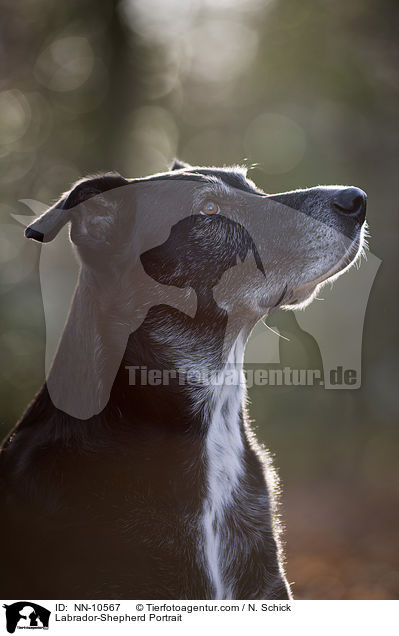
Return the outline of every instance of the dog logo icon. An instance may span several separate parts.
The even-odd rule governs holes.
[[[3,606],[6,611],[6,625],[7,631],[11,634],[15,632],[16,628],[21,629],[48,629],[49,621],[51,612],[47,609],[35,603],[28,601],[21,601],[8,605],[4,604]]]

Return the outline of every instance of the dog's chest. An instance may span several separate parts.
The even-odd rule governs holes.
[[[234,499],[238,492],[243,474],[243,459],[244,447],[241,426],[241,409],[242,393],[240,385],[230,386],[223,383],[219,386],[213,386],[210,390],[208,401],[208,411],[209,423],[205,447],[205,454],[206,494],[203,506],[200,531],[202,534],[204,563],[214,591],[215,598],[232,598],[233,592],[223,579],[223,565],[228,559],[227,552],[229,548],[227,538],[226,518],[234,504]]]

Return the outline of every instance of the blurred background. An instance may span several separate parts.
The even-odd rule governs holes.
[[[45,332],[38,272],[40,245],[23,240],[23,229],[10,214],[31,214],[23,198],[49,204],[77,178],[101,170],[116,170],[129,178],[167,169],[174,155],[194,164],[257,164],[248,174],[267,193],[326,183],[354,184],[366,190],[369,196],[370,250],[382,260],[369,300],[363,335],[363,376],[361,389],[329,391],[319,387],[257,387],[250,390],[250,414],[256,421],[257,434],[274,455],[283,488],[281,512],[284,525],[288,576],[297,599],[382,599],[399,598],[399,490],[398,467],[399,434],[397,293],[398,209],[397,203],[399,75],[397,32],[399,5],[393,0],[172,0],[84,0],[55,3],[48,0],[1,0],[0,45],[0,262],[1,434],[7,433],[43,381]],[[315,341],[298,329],[298,337],[280,345],[280,359],[293,367],[314,368]],[[274,321],[282,326],[295,323],[292,312]]]

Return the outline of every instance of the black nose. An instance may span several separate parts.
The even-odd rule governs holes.
[[[340,214],[352,217],[361,222],[365,220],[367,196],[365,192],[359,188],[355,187],[341,188],[334,196],[333,200],[333,204],[335,208]]]

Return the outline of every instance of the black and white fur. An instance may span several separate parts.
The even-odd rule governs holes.
[[[276,478],[265,451],[258,446],[246,420],[244,381],[231,385],[221,381],[229,368],[241,370],[246,340],[255,323],[272,308],[305,303],[324,280],[338,274],[355,259],[361,246],[366,195],[355,188],[314,188],[269,197],[304,214],[290,227],[265,227],[265,236],[273,235],[291,247],[280,263],[261,261],[256,245],[238,220],[240,210],[263,204],[268,197],[250,182],[241,169],[194,168],[176,161],[171,172],[132,182],[114,174],[82,181],[56,205],[56,225],[45,234],[43,220],[27,229],[27,236],[44,242],[51,239],[65,221],[66,212],[89,197],[133,182],[138,202],[145,190],[147,204],[153,190],[165,208],[179,201],[179,184],[189,181],[193,189],[183,191],[189,215],[174,226],[167,241],[140,256],[147,275],[163,284],[196,291],[197,307],[193,317],[167,304],[153,304],[142,323],[129,337],[106,407],[88,419],[79,419],[54,406],[46,383],[3,445],[0,460],[2,555],[1,595],[5,598],[156,599],[288,599],[292,595],[284,573],[276,509]],[[89,256],[98,248],[98,222],[92,238],[82,219],[74,218],[71,234],[82,260],[79,294],[69,318],[78,342],[75,359],[67,361],[69,375],[92,360],[94,370],[103,362],[96,279]],[[144,366],[150,369],[206,369],[220,380],[212,384],[199,381],[183,386],[173,377],[168,385],[150,386],[141,382],[139,371],[131,383],[131,368]],[[112,308],[123,304],[129,293],[128,259],[118,251],[118,258],[107,255],[110,277],[114,272],[121,284],[108,286]],[[217,199],[238,212],[236,219],[200,214],[204,197]],[[249,256],[254,261],[253,278],[228,279],[236,264]],[[302,241],[303,224],[313,218],[324,222],[326,232]],[[101,232],[111,232],[114,215],[122,213],[106,208]],[[332,227],[350,237],[350,248],[333,239]],[[223,278],[225,285],[219,295],[215,291]],[[221,354],[227,339],[228,356]]]

